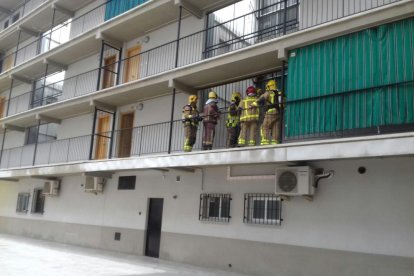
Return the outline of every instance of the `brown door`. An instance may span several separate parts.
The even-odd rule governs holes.
[[[114,86],[115,77],[116,61],[116,55],[105,58],[104,61],[103,74],[102,89],[108,88]]]
[[[4,60],[4,64],[2,72],[3,70],[3,72],[8,70],[12,68],[13,66],[14,59],[14,55],[13,54],[9,54],[11,55],[6,56]]]
[[[127,54],[127,58],[125,61],[125,67],[124,82],[128,82],[130,81],[137,80],[139,77],[140,63],[140,57],[141,47],[137,46],[132,48],[128,49]]]
[[[108,114],[104,114],[106,115],[101,115],[98,119],[97,130],[95,136],[96,140],[95,155],[95,159],[104,159],[108,158],[107,153],[109,143],[110,139],[110,132],[109,134],[110,126],[110,115]]]
[[[5,111],[5,104],[6,102],[5,97],[0,97],[0,118],[2,118],[6,115],[4,113]]]
[[[132,132],[134,116],[134,113],[125,113],[127,114],[122,114],[121,118],[120,127],[121,129],[119,133],[118,148],[118,157],[128,157],[130,156],[132,140]]]

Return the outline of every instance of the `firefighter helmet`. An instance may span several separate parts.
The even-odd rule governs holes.
[[[269,91],[276,91],[277,89],[277,84],[275,80],[269,80],[266,85],[266,90]]]
[[[212,91],[210,93],[209,91],[208,98],[211,99],[217,99],[217,95],[216,92]]]
[[[256,95],[257,91],[256,93],[256,90],[254,86],[249,86],[246,90],[246,94],[249,95],[251,94]]]
[[[195,95],[190,95],[188,99],[188,103],[190,104],[194,103],[195,104],[197,103],[198,97]]]
[[[232,93],[231,97],[231,101],[234,102],[240,101],[241,98],[241,94],[238,92],[236,91]]]

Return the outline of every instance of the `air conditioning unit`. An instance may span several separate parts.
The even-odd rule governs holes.
[[[60,186],[60,181],[56,180],[52,180],[44,182],[43,193],[43,195],[48,196],[57,196],[59,192]]]
[[[293,196],[304,195],[314,195],[314,189],[313,185],[314,181],[314,171],[311,167],[307,166],[298,166],[296,167],[284,167],[276,168],[276,174],[275,193],[281,195]]]
[[[85,192],[101,193],[103,192],[103,188],[106,181],[106,178],[102,177],[96,177],[86,176],[85,179]]]

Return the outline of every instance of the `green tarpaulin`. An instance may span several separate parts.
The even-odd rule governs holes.
[[[301,137],[312,135],[320,135],[348,130],[414,123],[413,101],[414,89],[413,81],[414,77],[414,18],[380,26],[290,51],[288,63],[288,78],[285,133],[286,138]]]

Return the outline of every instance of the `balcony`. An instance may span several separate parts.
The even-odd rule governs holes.
[[[279,59],[274,58],[281,52],[276,46],[282,44],[289,48],[294,48],[296,44],[304,44],[297,39],[309,33],[305,31],[297,32],[300,28],[311,28],[297,20],[298,4],[293,1],[288,2],[287,9],[281,8],[282,2],[257,10],[231,20],[219,23],[215,21],[211,27],[140,53],[128,58],[120,59],[119,49],[112,49],[116,57],[114,62],[105,64],[93,70],[76,75],[56,82],[48,83],[44,86],[44,96],[37,96],[36,99],[43,104],[33,104],[33,90],[13,98],[6,103],[9,107],[6,120],[21,126],[27,126],[34,122],[34,116],[26,112],[32,108],[50,104],[54,104],[76,98],[78,108],[74,109],[71,105],[60,106],[56,110],[41,108],[46,115],[60,119],[69,114],[65,112],[65,107],[82,113],[90,111],[89,100],[81,96],[92,95],[97,99],[109,104],[120,105],[125,104],[132,100],[138,100],[150,96],[146,91],[152,90],[151,96],[171,93],[172,89],[169,85],[169,80],[176,79],[188,86],[196,89],[248,75],[272,70],[282,65],[283,58]],[[266,21],[275,22],[260,31],[255,28],[238,28],[248,22],[254,21],[258,14],[262,14],[277,8],[277,11],[266,15]],[[348,29],[349,24],[340,23],[333,25],[326,25],[340,32]],[[322,27],[316,37],[322,38],[326,35]],[[387,13],[385,8],[372,16],[376,21],[381,12]],[[115,92],[119,96],[120,90],[125,92],[124,99],[113,94]],[[368,25],[372,24],[368,16],[363,16]],[[406,10],[403,5],[397,6],[398,10]],[[132,72],[130,77],[125,75],[126,70]],[[25,116],[15,116],[25,111]],[[280,22],[281,18],[285,18],[290,20]],[[327,16],[324,20],[333,19]],[[290,16],[283,17],[285,13]],[[107,51],[108,47],[101,50]],[[343,25],[344,30],[339,29]]]
[[[355,122],[362,122],[363,128],[356,128],[346,115],[333,118],[332,112],[319,113],[310,120],[307,114],[309,99],[292,100],[281,104],[286,107],[281,110],[282,123],[278,131],[282,133],[280,145],[260,146],[260,131],[255,135],[256,147],[227,148],[226,112],[228,103],[227,98],[221,98],[220,105],[225,105],[221,110],[221,117],[216,127],[216,133],[212,151],[202,151],[203,128],[201,123],[198,129],[196,142],[191,153],[183,153],[184,133],[182,120],[177,120],[109,131],[111,123],[108,119],[108,127],[95,126],[95,133],[87,135],[65,139],[45,141],[20,147],[4,149],[1,154],[0,168],[5,170],[4,174],[11,169],[40,167],[52,165],[78,166],[86,162],[94,166],[95,162],[117,162],[117,166],[125,162],[130,166],[139,166],[132,160],[148,160],[138,165],[151,168],[174,166],[199,166],[219,164],[226,164],[276,162],[298,162],[310,160],[336,159],[366,157],[379,157],[414,154],[414,125],[397,121],[381,120],[377,121],[370,117],[371,111],[363,95],[376,93],[377,88],[350,91],[335,95],[312,98],[313,101],[332,100],[344,110],[352,110],[357,106],[364,105],[366,109],[355,115]],[[400,113],[414,114],[413,104],[408,101],[398,103],[386,109],[381,118],[390,118]],[[227,95],[227,89],[234,86],[241,87],[247,84],[245,80],[240,82],[214,87],[219,95]],[[401,87],[414,87],[414,82],[396,84]],[[336,126],[331,129],[326,125],[327,121],[336,121]],[[404,97],[407,92],[400,88],[398,97]],[[302,114],[298,114],[298,105],[302,106]],[[260,113],[264,114],[265,106]],[[99,111],[102,115],[106,111]],[[280,73],[276,78],[281,78]],[[189,158],[184,157],[191,154]]]

